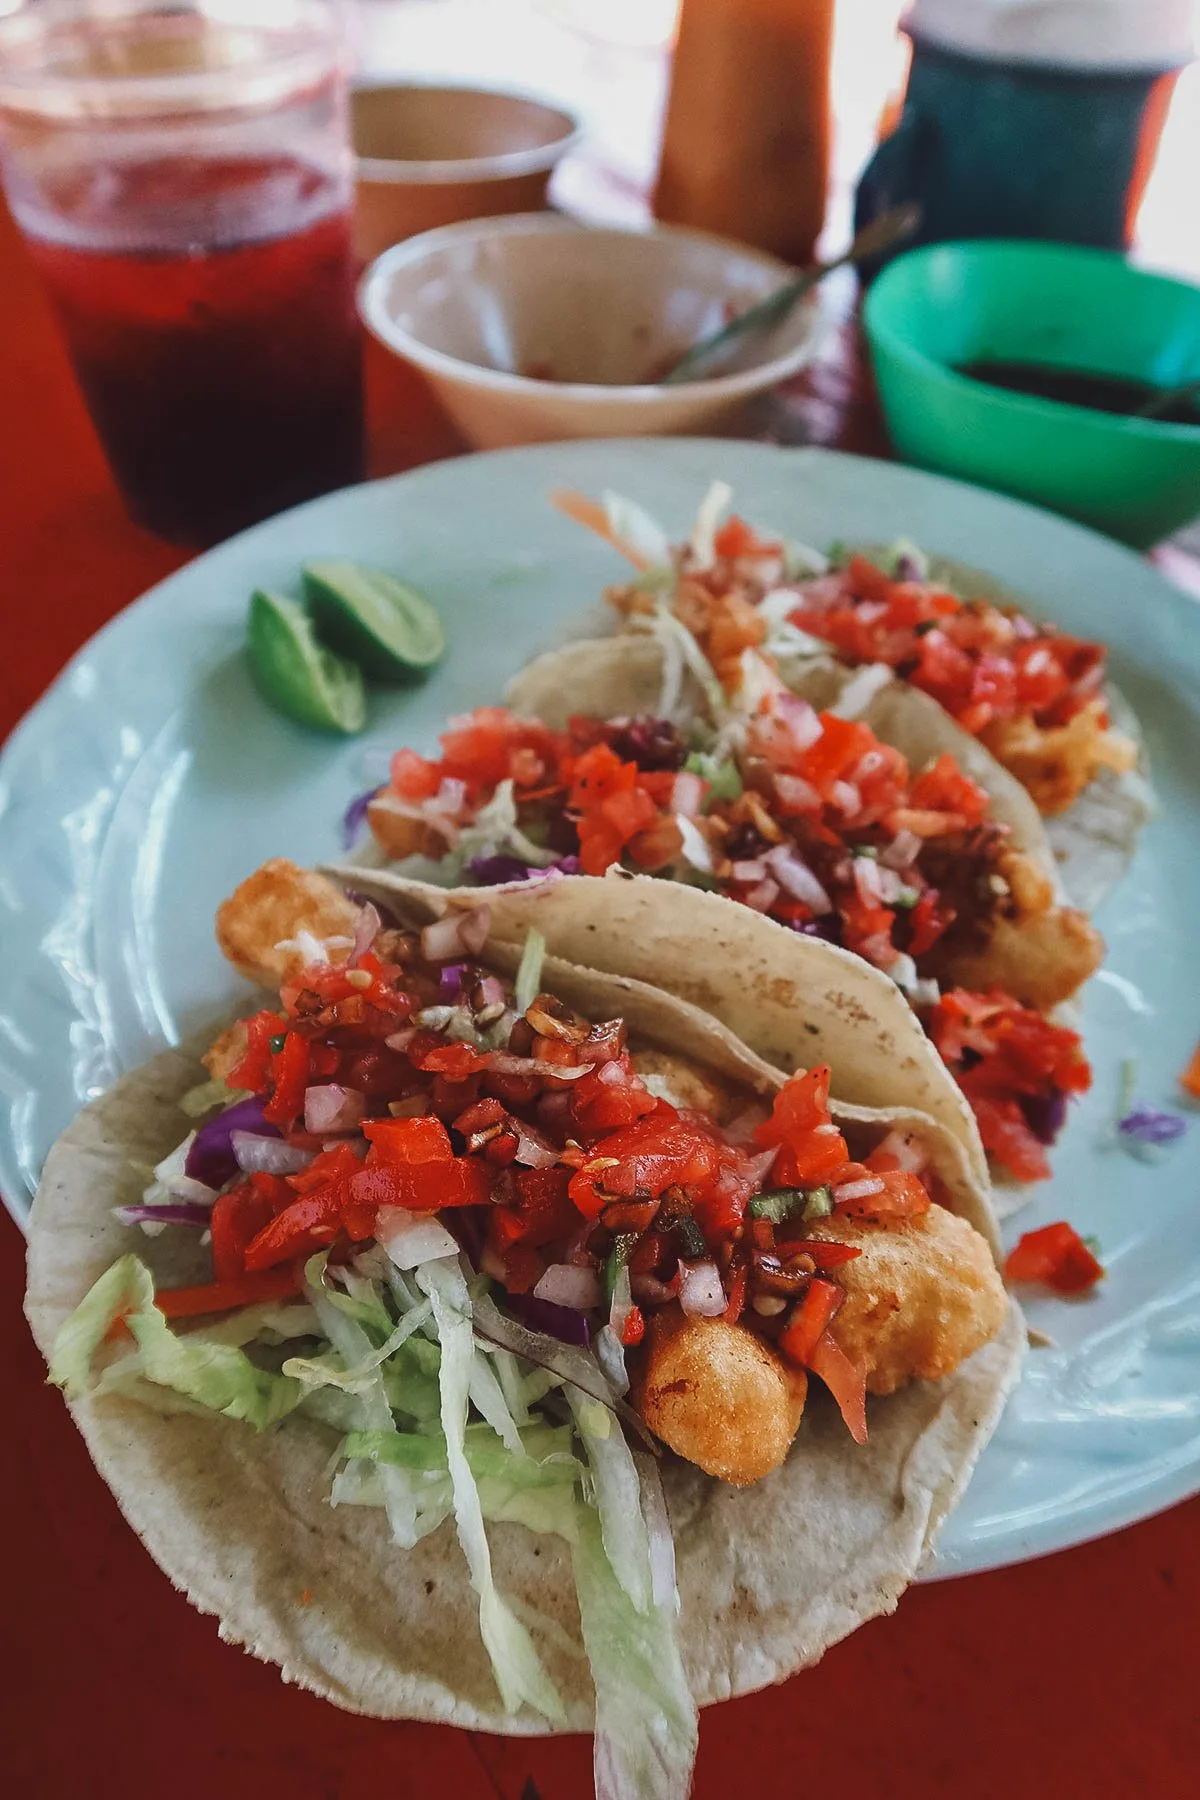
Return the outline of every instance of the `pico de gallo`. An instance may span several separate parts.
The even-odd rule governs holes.
[[[854,1440],[865,1441],[868,1370],[839,1343],[839,1319],[864,1232],[914,1234],[901,1259],[912,1266],[941,1187],[927,1147],[910,1132],[858,1122],[851,1143],[830,1113],[828,1068],[797,1073],[766,1098],[630,1035],[622,1018],[587,1018],[542,986],[543,941],[531,931],[513,980],[498,974],[483,954],[490,923],[484,907],[407,931],[366,904],[351,942],[296,934],[297,957],[274,1003],[221,1034],[204,1059],[212,1079],[181,1102],[201,1122],[160,1165],[142,1202],[117,1209],[123,1224],[192,1238],[209,1275],[187,1285],[157,1285],[141,1257],[128,1253],[107,1269],[57,1335],[50,1375],[74,1399],[148,1382],[189,1409],[206,1408],[263,1429],[297,1412],[338,1431],[331,1502],[383,1507],[394,1542],[406,1549],[453,1516],[479,1601],[483,1635],[506,1709],[528,1705],[559,1725],[565,1710],[526,1627],[495,1588],[484,1521],[502,1519],[568,1539],[596,1692],[604,1796],[678,1794],[696,1748],[695,1711],[679,1656],[669,1522],[653,1459],[635,1458],[623,1427],[650,1439],[635,1409],[638,1359],[653,1364],[656,1325],[736,1335],[803,1392],[808,1371],[828,1387]],[[937,1284],[969,1278],[933,1257],[911,1303],[936,1315],[910,1321],[922,1356],[941,1331]],[[937,1372],[947,1373],[998,1327],[994,1295],[990,1324],[968,1305],[969,1341],[946,1336]],[[875,1327],[860,1305],[854,1346]],[[800,1411],[771,1464],[783,1460]]]
[[[1018,879],[1004,829],[990,816],[988,795],[945,754],[918,774],[863,721],[816,709],[773,679],[762,661],[763,690],[733,750],[702,727],[686,731],[663,717],[610,722],[576,718],[561,732],[493,707],[452,722],[436,759],[403,748],[392,759],[390,783],[369,798],[365,813],[383,855],[399,862],[418,853],[446,864],[455,879],[484,886],[554,872],[600,874],[615,863],[714,889],[796,931],[850,948],[892,976],[926,1022],[937,1015],[939,976],[984,944],[994,921],[1014,914]],[[944,1034],[932,1034],[978,1113],[988,1147],[1000,1165],[1021,1181],[1048,1174],[1043,1148],[1062,1126],[1066,1095],[1085,1089],[1091,1077],[1078,1034],[1004,995],[965,996],[984,1010],[999,1004],[1008,1020],[1019,1020],[1026,1061],[990,1059],[991,1087],[966,1079],[964,1057]]]
[[[185,1174],[210,1181],[223,1174],[211,1213],[213,1280],[156,1296],[167,1318],[207,1314],[300,1292],[305,1263],[319,1251],[342,1263],[375,1241],[406,1263],[410,1239],[422,1254],[463,1252],[504,1290],[506,1305],[528,1324],[586,1348],[594,1330],[608,1329],[613,1356],[642,1342],[648,1311],[677,1302],[684,1313],[742,1321],[803,1367],[830,1369],[850,1430],[863,1435],[863,1379],[840,1367],[830,1328],[839,1300],[836,1269],[858,1251],[808,1234],[813,1220],[912,1218],[928,1210],[936,1176],[924,1157],[885,1139],[856,1161],[830,1115],[828,1068],[790,1077],[769,1108],[747,1093],[727,1130],[705,1111],[665,1098],[670,1076],[642,1078],[622,1020],[591,1022],[537,986],[537,937],[513,988],[471,955],[488,922],[485,907],[411,933],[380,927],[349,963],[311,965],[282,986],[279,1006],[245,1020],[211,1058],[230,1085],[253,1096],[200,1131],[186,1153]],[[784,1308],[755,1309],[766,1294],[785,1297]]]
[[[737,516],[721,518],[732,494],[723,484],[713,484],[688,544],[672,545],[642,510],[611,495],[603,507],[573,493],[554,497],[564,512],[606,538],[639,568],[639,581],[610,591],[608,598],[622,615],[645,610],[662,599],[662,572],[668,573],[670,606],[708,648],[715,667],[746,643],[772,638],[794,649],[829,647],[847,664],[889,669],[938,701],[965,731],[979,738],[1027,789],[1045,816],[1065,812],[1102,769],[1124,774],[1137,766],[1137,745],[1112,727],[1104,692],[1106,647],[1031,619],[1015,605],[960,597],[928,576],[927,560],[916,547],[902,542],[888,555],[885,569],[865,555],[835,549],[832,557],[757,531]]]

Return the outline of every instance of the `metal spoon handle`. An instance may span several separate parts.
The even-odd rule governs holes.
[[[727,353],[753,332],[780,323],[806,294],[836,268],[863,261],[911,234],[920,218],[920,207],[912,202],[884,212],[861,230],[843,253],[824,263],[818,264],[751,307],[717,331],[693,346],[661,379],[661,385],[672,385],[702,377],[709,363]]]

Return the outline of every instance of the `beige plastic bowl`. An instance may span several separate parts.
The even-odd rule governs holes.
[[[660,226],[644,231],[590,228],[551,213],[473,221],[427,233],[387,250],[368,269],[359,288],[360,311],[369,330],[389,349],[424,372],[456,424],[474,444],[486,448],[570,438],[703,432],[727,420],[749,399],[794,374],[816,354],[819,314],[814,298],[802,304],[755,350],[751,364],[725,376],[668,387],[654,385],[654,374],[675,362],[688,347],[788,279],[793,271],[772,256],[690,229]]]
[[[581,137],[578,121],[566,111],[521,94],[468,87],[407,83],[362,85],[351,94],[351,134],[357,161],[356,249],[365,262],[407,237],[456,221],[545,208],[552,170]]]

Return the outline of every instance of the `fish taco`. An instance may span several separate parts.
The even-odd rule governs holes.
[[[260,870],[220,911],[221,944],[272,996],[195,1055],[168,1051],[89,1106],[51,1152],[31,1220],[27,1315],[101,1471],[159,1563],[226,1636],[347,1709],[518,1732],[595,1728],[598,1794],[684,1796],[696,1745],[695,1706],[784,1678],[868,1617],[892,1607],[963,1486],[1018,1370],[1024,1333],[996,1272],[988,1198],[955,1135],[915,1106],[873,1105],[868,1023],[851,1010],[825,1020],[841,972],[814,981],[809,1008],[842,1059],[867,1070],[841,1083],[821,1065],[785,1078],[707,1014],[640,981],[562,961],[565,881],[541,923],[381,876],[378,907],[281,861]],[[876,990],[868,1014],[908,1016],[886,980],[857,965]],[[686,891],[657,884],[655,915],[667,923]],[[857,1105],[830,1099],[831,1085],[858,1086]],[[844,960],[814,942],[811,968]]]
[[[768,654],[745,645],[713,664],[681,622],[668,631],[577,642],[535,660],[509,686],[509,709],[487,708],[451,723],[436,759],[401,750],[365,810],[378,858],[443,882],[490,884],[561,873],[645,872],[716,892],[775,922],[788,938],[832,942],[879,968],[902,990],[961,1086],[998,1173],[1024,1184],[1049,1174],[1046,1148],[1061,1130],[1068,1098],[1091,1079],[1078,1032],[1061,1010],[1103,959],[1103,941],[1084,914],[1064,901],[1042,823],[1026,792],[929,698],[878,670],[850,672],[828,658],[811,659],[785,684]],[[757,1050],[791,1068],[806,1054],[794,1019],[786,1043],[765,1038],[762,1018],[731,1019],[728,994],[719,982],[713,1006]],[[684,955],[678,975],[694,975],[694,958]],[[801,954],[794,946],[777,950],[782,964]]]
[[[713,642],[718,659],[738,640],[772,646],[785,679],[802,673],[810,656],[834,654],[849,668],[889,669],[934,702],[1024,788],[1043,817],[1069,896],[1090,913],[1119,881],[1134,854],[1141,829],[1155,809],[1145,746],[1136,716],[1108,676],[1106,648],[1037,617],[1037,608],[998,579],[955,559],[928,556],[913,544],[832,546],[828,555],[725,515],[732,493],[716,482],[703,502],[688,543],[672,546],[659,526],[634,504],[609,494],[601,506],[572,493],[557,497],[564,510],[614,544],[639,569],[635,581],[610,589],[606,597],[625,626],[656,629],[666,612],[684,621],[704,646]]]

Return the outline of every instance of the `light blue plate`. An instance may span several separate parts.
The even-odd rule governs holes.
[[[747,515],[809,542],[911,540],[995,573],[1065,626],[1111,644],[1115,676],[1143,719],[1163,812],[1147,829],[1133,872],[1100,914],[1111,955],[1089,991],[1085,1031],[1097,1078],[1055,1153],[1055,1173],[1008,1233],[1064,1217],[1100,1239],[1110,1279],[1086,1302],[1033,1299],[1028,1314],[1057,1344],[1037,1351],[941,1547],[941,1571],[973,1570],[1024,1559],[1109,1531],[1200,1489],[1200,1112],[1168,1159],[1151,1166],[1114,1145],[1111,1124],[1122,1058],[1138,1058],[1137,1098],[1158,1107],[1179,1101],[1175,1079],[1200,1038],[1197,913],[1200,890],[1200,608],[1126,550],[1049,515],[958,484],[878,461],[717,441],[644,441],[550,446],[454,461],[332,496],[266,523],[188,566],[118,617],[83,650],[12,738],[0,762],[0,1186],[18,1219],[24,1216],[47,1148],[78,1107],[124,1070],[208,1020],[238,987],[212,942],[213,908],[243,875],[272,853],[308,862],[339,854],[339,817],[354,792],[383,778],[388,750],[404,742],[429,750],[446,716],[498,697],[507,678],[619,575],[613,553],[548,508],[550,488],[615,489],[638,499],[681,533],[711,478],[728,479]],[[240,653],[247,597],[254,585],[293,588],[302,559],[352,556],[392,568],[431,595],[444,615],[452,648],[425,688],[376,695],[366,737],[346,742],[309,735],[267,711],[250,687]]]

